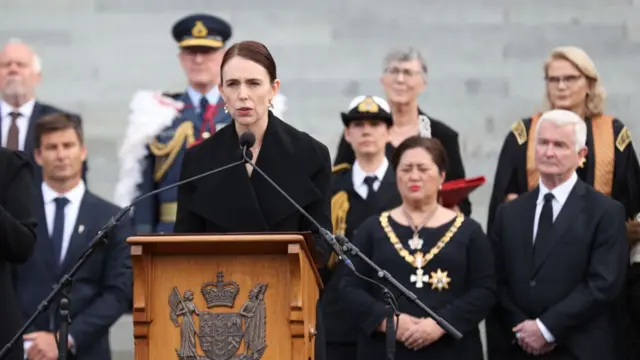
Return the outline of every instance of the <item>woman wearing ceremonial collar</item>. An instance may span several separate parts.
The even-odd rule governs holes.
[[[233,117],[233,126],[225,127],[186,152],[182,165],[181,180],[186,179],[241,160],[240,135],[250,130],[255,136],[256,142],[251,148],[254,163],[277,184],[298,204],[302,207],[325,229],[331,229],[329,192],[331,177],[331,166],[329,149],[309,135],[292,127],[275,116],[270,110],[272,102],[281,85],[276,75],[276,64],[268,50],[263,44],[253,41],[245,41],[233,45],[225,54],[221,64],[221,80],[219,88],[225,104],[224,108]],[[314,235],[320,265],[326,264],[331,253],[328,244],[318,234],[318,230],[280,193],[260,174],[254,171],[250,164],[236,166],[181,186],[178,191],[178,209],[174,232],[179,233],[281,232],[294,232],[311,231]],[[316,354],[315,359],[324,360],[324,337],[321,316],[317,316]]]
[[[387,145],[386,156],[390,159],[399,143],[411,136],[419,135],[426,138],[437,138],[445,148],[449,161],[446,177],[447,181],[465,178],[465,172],[459,146],[458,133],[443,122],[426,115],[418,106],[418,98],[427,86],[427,65],[422,55],[413,47],[393,49],[386,57],[384,63],[384,72],[380,80],[390,106],[393,119],[393,125],[390,129],[390,141]],[[342,135],[334,163],[336,168],[354,163],[355,155],[351,146]],[[458,204],[458,209],[468,217],[471,213],[471,202],[466,198]]]
[[[359,228],[353,242],[363,253],[416,295],[429,308],[463,334],[463,339],[456,340],[445,332],[437,323],[412,302],[400,296],[390,284],[385,284],[394,294],[399,303],[398,310],[401,314],[397,326],[395,360],[433,359],[440,360],[481,360],[483,356],[479,324],[489,312],[495,301],[496,284],[491,246],[480,225],[475,221],[438,204],[438,191],[446,176],[447,161],[446,152],[438,140],[413,136],[401,143],[394,154],[392,163],[396,169],[397,184],[402,200],[400,206],[367,219]],[[358,350],[358,360],[386,359],[385,343],[386,319],[390,311],[386,306],[385,298],[380,288],[348,271],[343,281],[344,304],[360,327]],[[352,261],[360,273],[369,278],[377,278],[376,272],[360,259],[352,257]]]

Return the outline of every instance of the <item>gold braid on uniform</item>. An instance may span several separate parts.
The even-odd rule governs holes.
[[[347,170],[351,168],[351,164],[345,162],[343,163],[338,164],[332,167],[332,173],[334,173],[339,172],[343,170]]]
[[[159,142],[156,137],[149,145],[150,152],[156,157],[156,169],[154,173],[154,179],[156,182],[160,180],[171,166],[174,162],[178,154],[182,149],[184,145],[188,146],[195,141],[194,126],[191,121],[185,121],[177,128],[173,137],[168,143],[164,144]]]
[[[595,160],[594,169],[594,189],[601,193],[610,196],[612,189],[613,179],[615,164],[615,150],[613,144],[613,117],[606,115],[600,115],[591,118],[594,153],[593,156]],[[535,166],[535,140],[527,142],[526,166],[528,189],[531,190],[538,186],[539,178],[539,174]],[[538,121],[542,114],[538,113],[532,117],[528,136],[529,140],[535,139],[535,132]]]
[[[333,196],[331,200],[331,218],[333,229],[333,234],[343,236],[345,235],[347,226],[347,216],[350,206],[348,195],[346,191],[340,191]],[[334,251],[328,262],[328,268],[334,268],[338,260],[337,255]]]

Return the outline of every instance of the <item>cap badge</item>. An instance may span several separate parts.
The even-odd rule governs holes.
[[[208,33],[207,29],[201,21],[196,21],[194,26],[192,29],[192,34],[194,37],[201,38],[205,37],[209,34]]]
[[[379,111],[379,106],[371,97],[367,97],[360,104],[359,103],[357,108],[358,112],[363,113],[378,113]]]

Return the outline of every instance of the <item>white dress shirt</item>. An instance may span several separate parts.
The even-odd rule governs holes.
[[[56,208],[55,198],[65,196],[69,201],[65,208],[65,220],[63,236],[63,242],[61,248],[61,252],[59,262],[63,262],[70,243],[71,237],[74,231],[79,212],[82,199],[85,193],[86,187],[82,180],[72,189],[64,194],[59,194],[44,182],[42,184],[42,193],[46,219],[48,232],[50,236],[53,232],[53,228]]]
[[[386,156],[383,161],[379,167],[372,173],[366,173],[360,166],[357,160],[354,163],[352,171],[352,178],[354,190],[364,199],[366,199],[368,195],[368,188],[364,181],[367,176],[376,176],[377,178],[373,185],[374,190],[377,191],[381,185],[381,181],[384,177],[389,166],[388,158],[387,160]]]
[[[553,216],[554,222],[562,208],[566,202],[570,194],[578,179],[577,174],[574,172],[568,180],[554,188],[553,190],[550,190],[539,180],[539,192],[536,204],[536,208],[533,231],[533,238],[535,242],[539,219],[544,203],[544,196],[550,192],[554,195],[552,202]],[[552,343],[556,340],[554,337],[542,322],[536,318],[536,322],[547,342]]]
[[[62,196],[66,197],[69,201],[65,208],[65,221],[63,235],[63,240],[59,262],[62,263],[69,248],[71,237],[74,231],[79,212],[81,202],[84,196],[86,189],[85,183],[81,180],[77,185],[65,194],[59,194],[43,181],[41,186],[47,226],[49,237],[52,234],[56,209],[55,199]],[[27,352],[33,341],[24,341],[24,346],[25,360],[27,357]],[[69,335],[69,345],[73,353],[74,349],[73,338]]]
[[[201,93],[189,86],[187,89],[187,93],[193,105],[193,106],[197,113],[201,113],[202,109],[200,109],[200,102],[203,96]],[[219,100],[220,94],[216,85],[205,95],[210,105],[215,105]]]
[[[19,112],[21,115],[17,118],[16,122],[19,132],[19,149],[24,151],[29,124],[29,120],[31,117],[35,104],[35,99],[32,99],[17,109],[3,101],[0,101],[0,122],[2,139],[0,139],[2,147],[6,147],[7,145],[9,130],[12,123],[12,118],[9,114],[15,111]]]

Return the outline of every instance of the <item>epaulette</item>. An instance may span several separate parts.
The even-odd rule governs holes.
[[[526,127],[523,121],[524,120],[520,120],[518,121],[512,125],[511,130],[514,135],[515,136],[518,143],[520,145],[524,144],[527,140],[527,134]]]
[[[616,145],[617,149],[621,152],[625,150],[625,149],[631,141],[631,137],[630,132],[626,126],[624,126],[624,127],[618,136],[616,140]]]
[[[338,164],[332,167],[332,173],[335,173],[350,169],[351,167],[352,166],[348,163],[345,162],[343,163]]]
[[[186,93],[183,92],[163,92],[162,95],[168,97],[170,97],[174,99],[177,99],[181,97]]]

